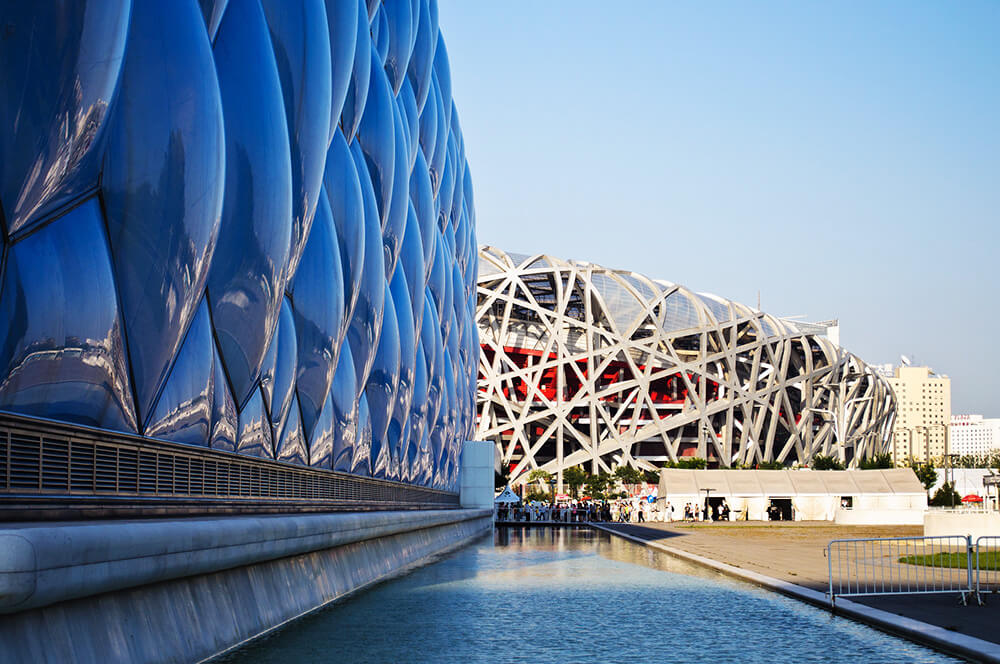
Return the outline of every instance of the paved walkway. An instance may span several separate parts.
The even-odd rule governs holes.
[[[827,544],[831,539],[922,536],[921,526],[842,526],[826,523],[803,522],[675,523],[633,524],[602,524],[616,531],[673,548],[825,593],[828,588],[828,565],[824,553]],[[850,598],[855,602],[995,643],[1000,644],[1000,595],[995,599],[987,598],[987,606],[961,605],[957,594]]]

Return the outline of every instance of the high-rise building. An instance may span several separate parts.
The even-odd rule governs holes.
[[[951,415],[949,449],[950,453],[962,455],[988,455],[1000,451],[1000,418],[985,418],[980,414]]]
[[[905,464],[911,459],[916,461],[941,460],[948,451],[948,426],[951,420],[950,378],[936,374],[929,367],[898,366],[888,380],[895,394],[897,403],[892,442],[893,460],[898,464]]]

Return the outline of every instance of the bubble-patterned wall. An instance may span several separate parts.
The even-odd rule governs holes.
[[[79,0],[68,2],[4,3],[4,32],[0,41],[0,217],[4,231],[0,317],[0,410],[310,466],[452,490],[457,487],[460,443],[473,435],[479,343],[474,317],[477,256],[472,190],[435,0],[187,0],[155,1]]]

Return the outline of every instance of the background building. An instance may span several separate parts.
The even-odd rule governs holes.
[[[949,434],[949,450],[951,454],[978,456],[989,455],[1000,451],[1000,418],[985,418],[979,414],[968,414],[964,415],[951,415]]]
[[[651,470],[684,457],[699,457],[718,467],[774,462],[789,466],[810,461],[815,454],[833,455],[853,466],[862,458],[887,450],[894,402],[888,384],[861,361],[818,333],[833,327],[778,319],[735,302],[629,272],[541,255],[523,256],[484,246],[480,251],[477,315],[481,340],[478,439],[495,441],[515,483],[536,467],[560,476],[565,468],[578,465],[595,474],[625,464]]]
[[[894,461],[897,465],[907,464],[911,459],[918,461],[936,460],[940,464],[945,454],[949,452],[948,437],[948,427],[951,417],[950,379],[946,376],[935,374],[929,367],[905,366],[896,367],[892,378],[888,379],[897,400],[897,413],[892,436],[892,450]]]

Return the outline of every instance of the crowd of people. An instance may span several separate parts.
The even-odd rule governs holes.
[[[598,522],[642,523],[652,521],[666,522],[681,521],[730,521],[733,515],[725,500],[707,507],[699,503],[688,503],[679,511],[668,501],[650,502],[646,497],[635,497],[630,499],[620,499],[609,501],[571,501],[555,503],[530,502],[497,504],[495,517],[498,522],[532,522],[541,521],[571,523]]]

